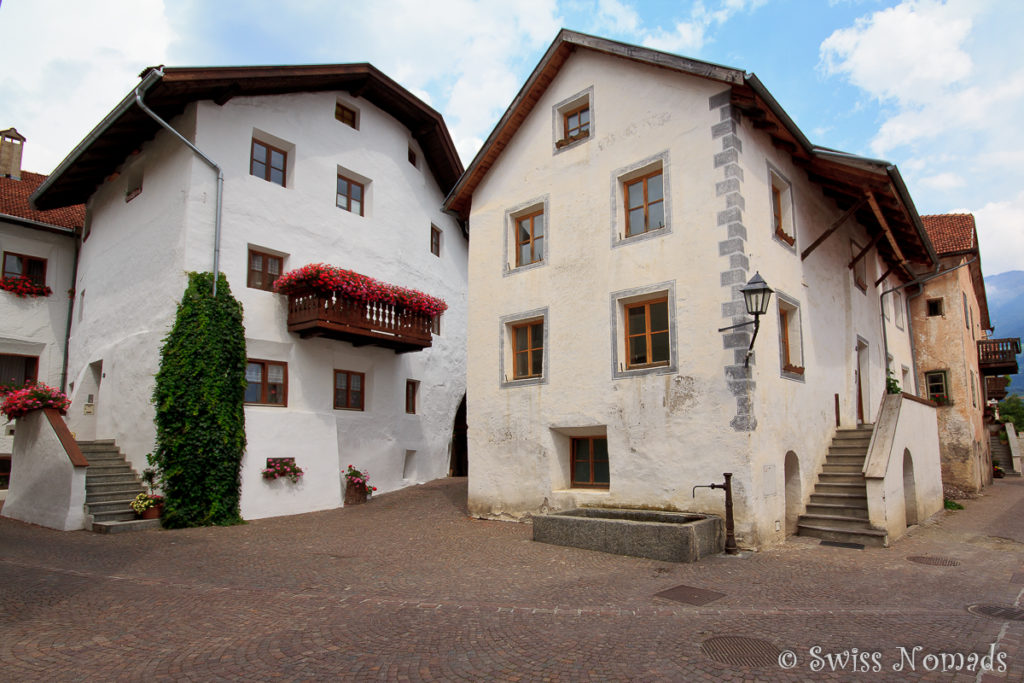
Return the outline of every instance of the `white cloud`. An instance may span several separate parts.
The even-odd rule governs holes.
[[[765,4],[768,0],[724,0],[714,9],[709,10],[702,0],[698,0],[693,5],[688,19],[676,22],[673,28],[667,31],[661,28],[642,34],[641,42],[644,46],[659,50],[692,56],[699,52],[709,40],[709,34],[715,28],[723,24],[736,14],[746,11],[751,11]]]
[[[992,275],[1011,270],[1024,270],[1024,190],[1006,201],[991,202],[974,211],[979,237],[979,242],[983,269],[986,275]]]
[[[4,45],[4,70],[0,80],[0,128],[15,127],[27,138],[22,164],[26,170],[48,173],[137,82],[137,75],[146,66],[159,64],[165,60],[168,45],[173,39],[173,32],[165,18],[163,0],[136,0],[129,5],[115,0],[91,0],[87,3],[71,3],[54,0],[33,0],[29,2],[6,2],[0,5],[0,45]]]
[[[922,178],[919,182],[923,186],[938,190],[945,190],[962,187],[966,184],[965,179],[956,173],[948,172],[938,174]]]
[[[592,30],[599,32],[620,33],[624,32],[629,33],[635,32],[639,28],[641,21],[637,11],[631,6],[624,4],[618,0],[598,0],[597,18]]]

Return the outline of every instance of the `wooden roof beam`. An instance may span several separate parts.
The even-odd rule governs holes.
[[[804,260],[841,226],[847,220],[856,213],[866,201],[865,197],[851,207],[809,246],[801,253],[801,260]]]
[[[891,229],[872,192],[866,191],[865,196],[879,224],[882,228],[887,239],[901,265],[906,269],[907,260],[895,238]]]

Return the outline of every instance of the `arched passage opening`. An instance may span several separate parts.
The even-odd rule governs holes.
[[[799,461],[794,451],[788,451],[785,456],[784,461],[785,495],[785,528],[787,536],[797,533],[798,519],[801,513],[802,503],[802,485],[800,473]]]
[[[903,461],[903,482],[906,522],[908,527],[918,523],[918,510],[914,472],[912,457],[909,449],[905,449]]]
[[[467,411],[466,395],[464,394],[456,413],[453,425],[451,455],[449,476],[458,477],[468,476]]]

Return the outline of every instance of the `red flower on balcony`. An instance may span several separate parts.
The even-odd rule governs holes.
[[[431,316],[437,316],[447,309],[447,304],[442,300],[419,291],[389,284],[361,274],[326,264],[319,263],[307,265],[284,274],[274,282],[275,291],[284,294],[299,294],[312,293],[328,296],[338,293],[346,297],[359,301],[390,304],[402,307]]]
[[[0,290],[8,291],[19,297],[29,297],[50,296],[52,292],[51,288],[47,286],[37,284],[33,280],[26,276],[18,276],[14,277],[7,277],[0,279]]]

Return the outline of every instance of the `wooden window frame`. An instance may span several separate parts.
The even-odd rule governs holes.
[[[433,255],[440,257],[441,253],[441,239],[442,231],[434,225],[431,225],[430,246],[430,250]]]
[[[543,319],[532,319],[527,321],[520,321],[508,325],[511,333],[513,380],[541,378],[543,375],[544,330],[543,326],[547,322]],[[517,346],[518,338],[517,330],[524,328],[527,330],[527,347],[522,349]],[[527,374],[519,374],[517,360],[522,354],[526,355]],[[534,361],[534,356],[538,351],[541,355],[541,369],[538,373],[533,373]],[[535,338],[536,324],[542,326],[539,332],[539,340]]]
[[[543,208],[533,211],[513,216],[514,243],[516,268],[544,262],[543,243],[547,236],[547,225],[546,218],[543,224],[543,234],[538,238],[535,229],[536,217],[545,215]],[[529,220],[529,237],[525,240],[520,240],[520,221]],[[529,243],[531,260],[525,263],[521,262],[521,247]],[[537,241],[542,241],[540,247],[541,257],[536,256]]]
[[[282,176],[280,186],[287,187],[288,152],[255,137],[252,138],[250,157],[250,175],[260,178],[270,183],[277,184],[271,178],[271,171],[276,169],[281,171]],[[261,162],[264,166],[264,171],[263,175],[257,174],[254,169],[255,159],[255,148],[258,144],[266,149],[266,163]],[[279,152],[283,157],[283,168],[277,169],[271,165],[272,152]]]
[[[353,185],[358,186],[360,190],[359,209],[358,216],[365,216],[366,195],[365,184],[343,175],[339,173],[337,177],[338,181],[345,181],[348,185],[348,193],[344,194],[336,191],[336,206],[351,213],[356,213],[352,208],[352,196],[351,189]],[[345,206],[337,201],[339,197],[345,197]]]
[[[867,253],[851,265],[851,271],[855,286],[866,294],[868,288],[867,277]],[[855,259],[863,249],[858,243],[851,239],[850,243],[851,247],[851,257]]]
[[[431,332],[435,335],[440,336],[441,332],[441,319],[442,315],[443,314],[439,313],[431,317]]]
[[[951,405],[952,403],[949,392],[949,379],[947,370],[935,370],[924,372],[924,382],[927,398],[942,405]],[[932,377],[936,377],[941,378],[941,382],[942,394],[932,390]],[[937,397],[944,397],[942,400]]]
[[[792,204],[789,198],[792,191],[791,183],[770,167],[769,172],[770,198],[773,230],[775,237],[789,247],[793,248],[795,244],[795,230],[792,219]],[[790,201],[788,221],[785,203],[788,199]]]
[[[284,273],[283,268],[284,257],[256,249],[249,248],[248,252],[247,273],[247,287],[264,291],[274,292],[273,282]],[[258,273],[262,276],[268,275],[270,271],[265,268],[258,271],[253,268],[252,260],[254,256],[259,256],[263,259],[264,267],[272,259],[278,261],[278,273],[276,277],[268,283],[264,282],[259,285],[254,285],[255,274]]]
[[[417,414],[417,409],[418,391],[420,383],[418,380],[407,379],[406,383],[405,398],[405,412],[408,414]]]
[[[625,351],[626,369],[630,370],[666,366],[671,363],[671,331],[672,323],[669,313],[668,300],[667,296],[624,304],[623,311],[623,326],[625,337]],[[654,334],[663,332],[669,334],[669,357],[663,360],[651,361],[653,354],[652,338]],[[651,330],[651,314],[650,307],[657,304],[665,304],[666,329],[662,330]],[[645,337],[645,356],[649,361],[642,363],[631,363],[631,338]],[[644,308],[644,332],[637,334],[631,334],[629,327],[629,315],[630,311],[638,308]]]
[[[944,316],[944,302],[943,298],[926,299],[926,317],[940,317]],[[934,309],[937,312],[933,312]]]
[[[25,354],[16,354],[0,353],[0,358],[19,358],[31,362],[31,372],[28,372],[28,367],[26,367],[24,384],[20,386],[27,386],[38,382],[39,357]],[[6,386],[8,381],[13,378],[0,377],[0,386]]]
[[[263,366],[261,374],[261,395],[259,401],[246,401],[244,405],[257,405],[275,407],[287,407],[288,395],[288,366],[287,362],[268,360],[266,359],[246,358],[246,365],[253,364],[259,364]],[[269,386],[269,367],[274,365],[283,367],[282,396],[282,402],[278,403],[272,403],[268,402]]]
[[[563,140],[567,142],[572,142],[589,136],[590,124],[590,103],[587,101],[562,113],[563,129]],[[579,122],[579,117],[584,111],[588,114],[587,121],[585,124]],[[572,116],[578,116],[576,127],[572,127],[569,121]]]
[[[40,286],[46,286],[47,266],[47,259],[9,251],[4,251],[0,263],[3,278],[27,277],[28,265],[31,261],[41,263],[42,267],[41,282],[35,279],[30,277],[31,282]],[[17,273],[7,270],[7,265],[8,257],[13,257],[21,260],[21,273]]]
[[[625,235],[627,239],[665,228],[667,223],[657,227],[648,227],[650,220],[650,207],[655,204],[661,203],[664,218],[665,204],[664,169],[659,167],[658,169],[641,176],[623,182],[623,193],[625,212]],[[642,183],[642,204],[644,220],[643,231],[633,233],[630,229],[630,210],[641,207],[631,207],[629,201],[629,188],[638,183]],[[662,198],[651,202],[648,197],[648,181],[657,176],[662,176]]]
[[[586,488],[607,490],[610,485],[610,471],[609,475],[609,482],[594,482],[594,453],[593,442],[600,439],[605,442],[605,453],[608,454],[607,441],[607,436],[594,436],[592,437],[571,437],[570,446],[570,484],[572,488]],[[588,482],[576,481],[576,462],[582,459],[578,457],[579,445],[584,442],[588,444],[588,455],[587,459],[590,478]],[[606,462],[610,463],[610,458]]]
[[[415,167],[417,167],[417,154],[413,148],[410,145],[408,148],[408,159],[409,163]]]
[[[338,410],[365,411],[366,385],[365,373],[353,371],[335,369],[333,374],[332,393],[333,409]],[[345,405],[339,405],[337,399],[338,397],[337,378],[340,373],[346,375],[345,401]],[[349,405],[352,394],[352,378],[357,375],[360,379],[359,403],[357,407]]]
[[[358,130],[358,111],[340,102],[336,102],[335,113],[335,119],[340,122],[350,127],[355,130]],[[346,119],[351,118],[351,121]]]
[[[803,376],[804,372],[802,347],[795,347],[795,341],[791,335],[800,333],[800,310],[798,305],[782,298],[777,296],[777,310],[779,323],[780,343],[780,357],[783,374]]]

